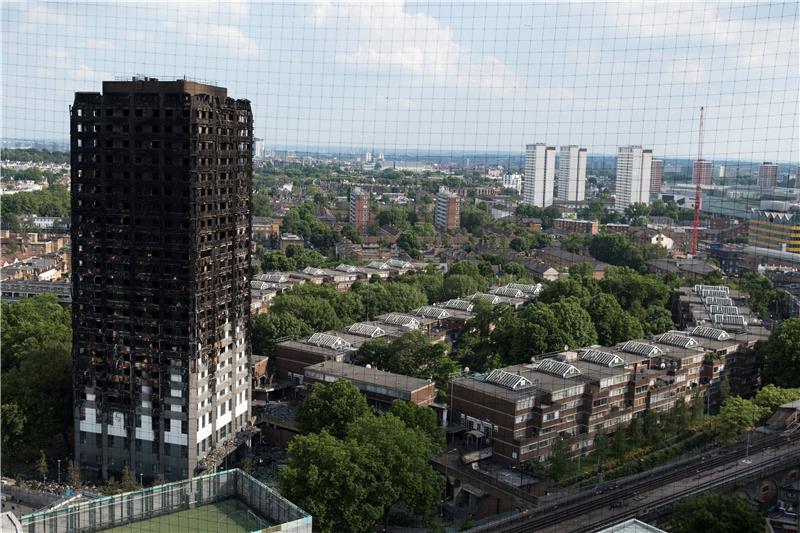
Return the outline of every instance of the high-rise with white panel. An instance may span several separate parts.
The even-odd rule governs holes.
[[[135,478],[182,479],[214,466],[250,433],[249,292],[253,124],[250,101],[229,98],[226,89],[185,80],[167,81],[135,77],[132,81],[103,82],[103,93],[76,93],[71,112],[73,350],[76,462],[103,478],[120,475],[125,466]]]
[[[555,148],[541,143],[536,144],[530,144],[526,146],[525,161],[525,169],[523,187],[523,202],[529,204],[544,208],[553,204],[555,176]]]
[[[560,150],[558,178],[558,189],[557,200],[564,202],[582,202],[585,198],[587,152],[586,148],[582,148],[578,146],[573,145],[571,146],[562,146]]]
[[[644,149],[640,146],[626,146],[618,148],[616,167],[616,192],[615,209],[624,209],[633,203],[649,203],[652,162],[652,150]]]

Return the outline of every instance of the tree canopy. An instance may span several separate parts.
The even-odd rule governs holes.
[[[738,496],[711,492],[679,501],[673,506],[672,515],[673,528],[676,533],[695,533],[699,532],[712,533],[760,533],[764,531],[764,520],[759,511],[748,502]]]
[[[774,330],[761,350],[761,355],[763,359],[763,370],[762,375],[765,382],[774,384],[783,387],[800,387],[800,319],[792,318],[782,322],[778,328]]]
[[[48,294],[9,303],[3,301],[1,317],[3,357],[2,387],[3,441],[5,450],[27,452],[38,447],[50,447],[53,435],[62,436],[65,448],[69,446],[68,434],[72,424],[72,383],[71,320],[69,311],[60,306],[55,295]]]
[[[348,425],[357,419],[372,412],[359,388],[346,380],[338,380],[329,384],[312,384],[308,391],[308,395],[302,402],[299,407],[296,419],[303,433],[318,433],[325,430],[335,437],[342,438],[346,435]]]

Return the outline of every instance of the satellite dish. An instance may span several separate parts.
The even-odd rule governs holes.
[[[371,369],[372,368],[371,364],[366,364],[366,368],[369,369]]]
[[[464,373],[468,373],[470,371],[469,367],[466,367],[465,365],[464,369]]]
[[[532,364],[536,362],[536,360],[535,356],[532,356],[530,360],[531,365]]]
[[[662,361],[660,365],[660,369],[664,369],[666,368],[666,364]]]

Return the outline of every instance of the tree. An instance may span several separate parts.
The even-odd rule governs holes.
[[[57,297],[52,294],[43,294],[13,302],[3,302],[0,317],[0,343],[2,347],[2,368],[4,372],[18,365],[26,354],[45,344],[62,344],[71,347],[71,331],[72,325],[70,312],[58,303]]]
[[[362,241],[361,235],[360,233],[354,224],[347,224],[342,227],[341,232],[342,236],[346,238],[355,244],[360,244]]]
[[[645,317],[642,323],[644,330],[644,334],[648,336],[663,333],[675,328],[675,325],[673,321],[671,312],[667,309],[658,305],[653,305],[645,310]]]
[[[379,458],[367,458],[365,449],[357,443],[338,439],[323,430],[320,434],[313,433],[295,437],[288,445],[288,460],[281,472],[279,481],[281,493],[313,516],[315,525],[324,533],[347,531],[358,533],[368,531],[383,515],[383,507],[372,494],[377,487],[377,475],[385,476],[385,466],[380,464]]]
[[[769,416],[777,410],[780,406],[800,399],[800,388],[780,388],[771,384],[764,387],[758,392],[753,400],[754,404],[759,407],[765,409],[765,417]]]
[[[427,304],[428,302],[426,295],[417,287],[404,283],[392,282],[385,284],[386,290],[388,294],[388,300],[392,310],[402,312],[406,312],[418,308]]]
[[[772,332],[767,342],[761,350],[761,354],[764,364],[762,373],[764,381],[782,387],[800,387],[800,318],[791,318],[781,323],[779,327]]]
[[[126,464],[123,468],[121,475],[119,488],[124,492],[130,492],[136,490],[141,487],[139,485],[132,476],[130,470]]]
[[[72,366],[71,345],[56,337],[55,339],[43,339],[40,343],[33,339],[19,347],[18,353],[21,362],[14,368],[2,374],[3,403],[17,405],[25,418],[24,430],[18,446],[14,445],[20,450],[38,447],[46,447],[52,445],[53,435],[61,435],[66,450],[70,446],[69,433],[73,425],[72,396]],[[52,400],[59,397],[59,401]]]
[[[561,301],[555,303],[550,306],[555,316],[556,322],[564,338],[564,344],[574,349],[580,347],[589,346],[597,342],[597,334],[589,314],[581,306],[579,301],[573,297],[569,297]]]
[[[403,232],[398,237],[396,242],[397,246],[412,258],[417,258],[421,256],[420,250],[420,243],[417,235],[411,232]]]
[[[478,234],[482,234],[484,228],[491,226],[492,218],[486,211],[475,206],[465,205],[461,207],[461,213],[460,226],[466,229],[469,233]]]
[[[694,533],[698,532],[713,533],[760,533],[764,531],[764,520],[759,511],[747,501],[738,496],[710,492],[679,501],[674,505],[672,513],[672,521],[675,533]]]
[[[67,480],[68,484],[74,488],[79,488],[82,484],[80,470],[71,459],[68,463],[67,472]]]
[[[610,346],[622,341],[643,337],[644,333],[640,323],[633,317],[623,310],[613,295],[602,293],[595,296],[588,304],[587,309],[596,330],[599,344]]]
[[[570,461],[569,450],[566,441],[559,435],[554,441],[549,464],[548,475],[553,481],[558,482],[567,475],[569,468],[569,459]]]
[[[310,388],[307,396],[299,406],[296,420],[303,433],[318,433],[325,430],[335,437],[341,438],[345,436],[348,424],[359,418],[372,412],[360,390],[347,380],[338,380],[329,384],[313,384]]]
[[[568,297],[575,297],[579,301],[581,305],[587,305],[592,297],[589,291],[575,278],[570,277],[568,278],[561,278],[551,282],[546,283],[539,296],[539,301],[546,303],[554,303]]]
[[[372,493],[375,502],[383,508],[384,527],[388,526],[388,520],[391,510],[399,504],[407,511],[424,517],[437,509],[440,503],[444,481],[443,477],[432,469],[429,460],[435,449],[433,444],[419,429],[407,427],[401,419],[391,414],[363,417],[355,421],[348,430],[348,441],[351,446],[361,446],[370,451],[366,455],[374,461],[377,485]]]
[[[39,450],[39,458],[36,465],[36,470],[39,475],[42,476],[42,482],[46,481],[46,477],[48,472],[47,459],[45,454],[43,450]]]
[[[252,475],[253,471],[253,460],[252,456],[249,455],[243,459],[242,469],[247,475]]]
[[[253,353],[257,355],[268,356],[273,356],[276,340],[285,337],[297,338],[309,336],[313,333],[313,329],[302,320],[290,313],[272,312],[266,315],[262,314],[251,317],[251,334]]]
[[[447,299],[458,298],[472,294],[479,291],[482,287],[477,279],[467,275],[456,274],[446,276],[442,289],[442,295],[443,299]]]
[[[728,374],[724,374],[720,381],[719,388],[719,399],[722,404],[730,397],[731,388],[729,379]]]
[[[290,292],[281,294],[274,298],[270,312],[291,314],[298,318],[300,318],[315,331],[323,331],[337,329],[343,326],[341,319],[337,316],[333,307],[328,301],[311,296],[298,296]]]
[[[714,425],[715,431],[720,441],[724,443],[731,443],[741,434],[751,431],[756,427],[761,419],[765,416],[766,408],[759,407],[754,402],[735,396],[730,396],[722,406],[718,415],[714,419]]]
[[[261,255],[261,268],[263,272],[278,271],[291,271],[297,268],[296,262],[292,259],[287,257],[283,252],[266,252]]]
[[[601,261],[609,263],[613,265],[626,266],[636,270],[642,270],[644,266],[644,256],[640,247],[633,242],[628,236],[617,233],[605,232],[594,236],[589,245],[589,251],[592,256]]]
[[[649,445],[657,445],[663,438],[663,433],[658,416],[655,412],[648,410],[643,418],[643,428],[645,436]]]
[[[568,269],[569,276],[573,278],[582,279],[582,278],[589,279],[593,277],[593,265],[588,261],[584,261],[586,262],[576,263],[570,266]]]
[[[0,436],[2,439],[2,446],[6,453],[11,452],[22,445],[26,418],[24,413],[20,407],[14,403],[5,403],[0,406],[0,422],[2,429]]]
[[[443,430],[438,424],[435,411],[429,407],[425,406],[420,406],[408,401],[402,400],[393,401],[389,412],[401,420],[406,426],[420,430],[431,442],[434,453],[439,454],[444,451],[445,443],[445,435]]]
[[[697,424],[704,418],[705,414],[705,400],[702,394],[696,394],[692,399],[690,411],[690,419],[693,424]]]
[[[626,436],[631,448],[639,448],[644,442],[644,436],[641,417],[635,417],[625,430]]]
[[[447,348],[441,343],[432,344],[421,331],[411,331],[405,333],[391,343],[381,339],[377,339],[365,342],[359,351],[359,355],[365,363],[369,363],[387,371],[403,375],[424,378],[431,378],[442,384],[446,382],[450,374],[457,370],[457,365],[447,354]]]
[[[747,292],[750,297],[749,302],[750,308],[762,315],[766,315],[771,308],[775,308],[773,302],[777,301],[779,305],[786,299],[785,293],[774,288],[772,282],[767,278],[759,273],[748,272],[741,275],[738,283],[739,288]]]
[[[448,271],[448,275],[466,275],[478,279],[482,279],[478,266],[473,262],[466,260],[460,260],[451,265]]]
[[[567,251],[578,254],[587,246],[587,242],[588,240],[586,236],[577,233],[573,233],[560,238],[561,248]]]

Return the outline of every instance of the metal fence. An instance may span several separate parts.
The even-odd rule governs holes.
[[[311,532],[312,517],[265,485],[238,469],[205,475],[182,481],[160,485],[138,491],[120,494],[61,508],[41,511],[23,516],[20,520],[24,533],[46,533],[93,532],[133,523],[233,498],[237,498],[270,522],[279,526],[270,530],[300,533]],[[198,530],[217,530],[216,522],[207,528],[199,527]]]

